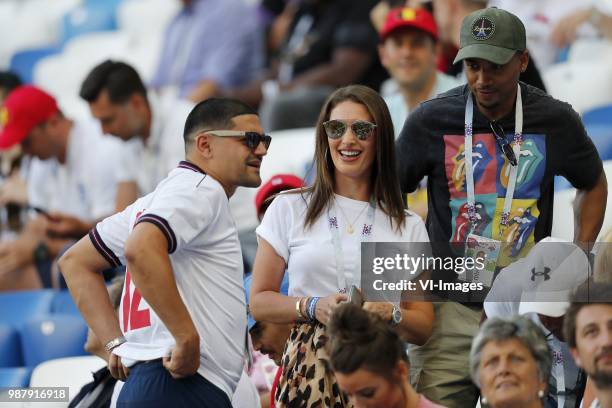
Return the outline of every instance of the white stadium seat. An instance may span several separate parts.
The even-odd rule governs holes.
[[[570,103],[577,112],[582,113],[591,108],[612,103],[612,57],[601,56],[597,61],[573,62],[570,61],[552,66],[543,73],[543,78],[549,94],[558,99]]]
[[[574,227],[573,206],[576,190],[572,188],[560,191],[555,191],[554,199],[553,218],[553,222],[551,236],[573,241],[574,237]],[[607,209],[600,236],[612,226],[612,194],[608,194],[608,198],[606,207]],[[612,178],[612,160],[604,161],[604,169],[609,185]]]

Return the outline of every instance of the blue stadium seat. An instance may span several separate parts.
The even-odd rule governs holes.
[[[29,384],[32,371],[31,368],[25,367],[13,367],[9,368],[0,368],[0,387],[27,387]]]
[[[590,127],[588,126],[603,125],[612,126],[612,104],[609,105],[598,107],[585,112],[582,117],[582,120],[585,126]]]
[[[24,323],[34,317],[48,314],[50,312],[51,302],[55,292],[51,290],[38,290],[36,291],[23,291],[0,293],[0,309],[3,313],[0,313],[0,323],[12,325],[19,325]]]
[[[18,330],[8,325],[0,324],[0,367],[19,367],[23,366],[23,362]]]
[[[51,314],[67,314],[71,315],[80,316],[80,313],[69,291],[67,290],[63,290],[56,292],[52,301],[51,308]]]
[[[52,47],[47,47],[23,50],[15,53],[12,57],[10,63],[10,70],[18,74],[24,83],[31,83],[33,80],[33,73],[36,63],[40,60],[48,56],[61,52],[61,48],[54,46]]]
[[[62,20],[62,44],[64,44],[73,37],[86,33],[101,31],[117,30],[116,11],[116,5],[113,6],[114,1],[108,3],[99,1],[92,4],[86,4],[75,8],[65,15]]]
[[[568,181],[563,177],[559,176],[555,176],[554,179],[554,191],[559,191],[563,190],[572,189],[573,187],[569,181]]]
[[[586,127],[587,133],[591,138],[599,154],[603,161],[612,159],[612,124],[606,125],[601,124],[599,125],[591,125]]]
[[[87,335],[87,327],[83,319],[75,316],[67,315],[47,315],[49,316],[35,318],[24,324],[20,331],[21,342],[25,366],[34,367],[42,362],[52,359],[73,356],[85,355],[86,354],[83,348]]]

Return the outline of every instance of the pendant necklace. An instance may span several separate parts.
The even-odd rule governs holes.
[[[347,225],[346,230],[348,234],[353,234],[354,232],[353,224],[358,220],[363,213],[365,209],[369,206],[369,203],[366,203],[355,219],[351,222],[350,222],[348,217],[347,217],[345,212],[341,205],[337,202],[337,204],[341,211],[344,217],[347,222]]]

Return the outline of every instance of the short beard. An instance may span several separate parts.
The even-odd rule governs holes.
[[[594,372],[588,375],[594,382],[597,388],[601,390],[608,389],[612,389],[612,372],[608,371],[600,370],[596,368]]]

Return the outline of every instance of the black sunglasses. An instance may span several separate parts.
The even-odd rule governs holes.
[[[245,138],[244,142],[247,147],[252,150],[256,150],[260,143],[263,143],[265,148],[268,149],[271,143],[272,137],[268,135],[255,132],[245,131],[221,130],[213,130],[204,132],[215,136],[222,137],[243,137]]]
[[[348,121],[342,120],[330,120],[323,123],[323,126],[329,139],[339,139],[345,134],[349,126]],[[350,125],[351,130],[359,140],[366,140],[373,132],[377,125],[363,120],[355,120]]]
[[[517,166],[518,162],[513,150],[509,142],[507,141],[503,127],[499,123],[492,121],[490,123],[490,127],[496,139],[498,145],[506,158],[512,166]]]

